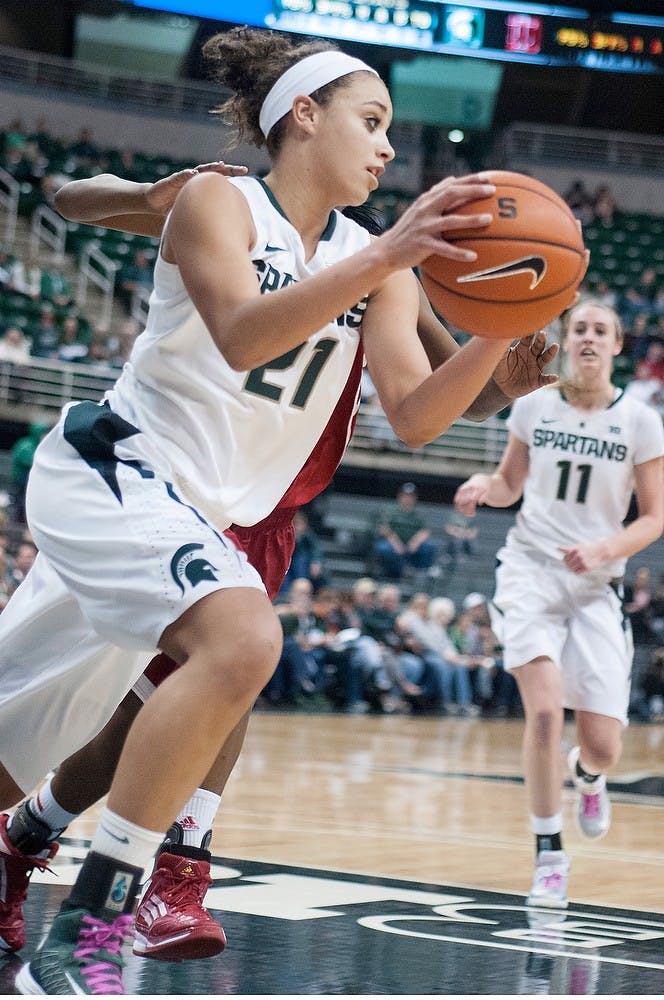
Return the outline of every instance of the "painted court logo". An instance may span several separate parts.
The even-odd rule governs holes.
[[[173,579],[184,595],[186,581],[194,588],[199,582],[206,580],[217,581],[218,577],[214,574],[219,571],[208,560],[195,555],[205,547],[199,543],[192,543],[181,546],[175,553],[171,561],[170,567]]]

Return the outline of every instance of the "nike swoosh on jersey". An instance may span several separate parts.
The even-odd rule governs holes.
[[[284,248],[278,246],[274,246],[268,243],[265,246],[265,251],[263,251],[267,253],[274,252],[284,252]]]
[[[546,418],[542,417],[541,420],[542,424],[548,424],[553,422],[557,422],[557,418]]]
[[[529,273],[533,276],[529,287],[532,291],[542,281],[547,269],[547,262],[543,257],[537,255],[519,258],[513,261],[461,276],[457,278],[457,283],[467,283],[494,279],[524,273]]]

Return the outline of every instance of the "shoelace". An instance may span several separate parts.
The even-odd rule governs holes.
[[[52,874],[57,874],[48,863],[57,851],[53,851],[48,857],[42,859],[34,856],[6,855],[0,855],[0,861],[9,866],[9,872],[6,878],[12,889],[8,894],[6,902],[11,903],[12,900],[23,902],[26,898],[29,886],[29,880],[33,870],[37,869],[41,872],[47,871]]]
[[[170,904],[183,906],[192,903],[196,905],[200,905],[211,882],[211,878],[201,873],[197,876],[184,879],[171,873],[168,873],[171,883],[158,891],[162,898]]]
[[[583,793],[583,818],[598,819],[601,817],[601,806],[600,793],[591,793],[593,794]]]
[[[84,914],[81,920],[78,945],[73,957],[82,962],[81,974],[85,979],[93,995],[124,995],[122,976],[123,961],[121,955],[121,948],[132,921],[131,915],[122,915],[109,924],[89,914]]]

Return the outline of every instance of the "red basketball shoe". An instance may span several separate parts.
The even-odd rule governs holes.
[[[59,846],[58,842],[49,842],[46,857],[37,857],[24,854],[13,845],[7,835],[8,814],[2,813],[0,817],[0,837],[2,844],[0,851],[0,951],[11,952],[20,950],[26,943],[25,922],[22,905],[27,895],[30,875],[35,868],[44,871],[57,852]]]
[[[164,852],[158,856],[155,869],[147,882],[137,909],[134,925],[135,939],[133,949],[134,954],[169,961],[177,961],[210,957],[222,952],[226,945],[226,937],[223,929],[203,906],[203,899],[211,882],[209,862]]]

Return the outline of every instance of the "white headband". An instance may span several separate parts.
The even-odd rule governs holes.
[[[328,50],[305,57],[287,70],[279,77],[266,96],[260,112],[259,123],[262,132],[266,139],[275,124],[292,109],[295,98],[300,95],[310,95],[323,86],[339,78],[354,72],[363,71],[378,75],[376,71],[362,61],[336,50]]]

